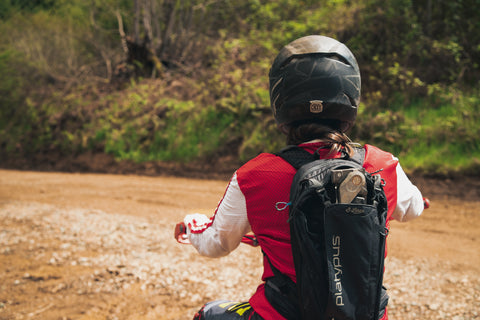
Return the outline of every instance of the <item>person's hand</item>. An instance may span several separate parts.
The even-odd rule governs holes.
[[[190,242],[187,235],[186,227],[183,221],[179,223],[177,223],[175,227],[174,236],[177,241],[178,242],[184,244],[189,244]]]
[[[424,205],[424,209],[428,209],[430,206],[430,201],[429,199],[424,197],[423,199]]]

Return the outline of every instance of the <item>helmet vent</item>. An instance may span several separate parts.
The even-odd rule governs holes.
[[[299,59],[295,56],[292,56],[290,57],[283,62],[279,67],[281,69],[285,68],[287,66],[295,60]]]
[[[282,69],[289,65],[289,64],[294,63],[299,60],[305,58],[316,56],[338,61],[346,65],[351,66],[351,63],[341,55],[340,55],[336,53],[307,53],[303,54],[300,54],[292,56],[287,59],[281,64],[279,68]]]
[[[341,62],[342,63],[350,66],[351,65],[343,56],[336,54],[324,54],[324,57]]]
[[[357,103],[358,104],[351,96],[347,95],[348,98],[352,106],[358,107]]]

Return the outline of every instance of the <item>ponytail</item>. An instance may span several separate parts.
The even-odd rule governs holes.
[[[285,128],[287,135],[287,145],[296,145],[314,140],[320,140],[328,145],[330,149],[329,155],[343,151],[351,158],[355,152],[351,139],[344,133],[332,127],[338,127],[330,122],[330,124],[317,122],[311,122],[309,123],[304,123],[297,126],[293,125]]]

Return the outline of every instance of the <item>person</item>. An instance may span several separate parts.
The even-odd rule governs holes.
[[[223,300],[210,302],[203,306],[193,319],[258,319],[273,320],[284,319],[265,297],[265,280],[274,275],[270,263],[281,272],[295,281],[295,271],[291,249],[287,210],[277,211],[276,203],[288,203],[291,184],[297,170],[276,154],[262,153],[238,169],[233,175],[213,217],[197,214],[187,215],[176,228],[175,237],[181,236],[182,228],[178,226],[185,226],[186,237],[202,256],[219,257],[227,255],[237,247],[246,233],[253,232],[264,254],[264,270],[261,283],[248,302],[238,303]],[[271,108],[279,128],[286,136],[288,145],[297,145],[311,153],[318,152],[321,158],[339,158],[344,152],[351,156],[355,151],[355,146],[345,133],[354,125],[359,106],[361,81],[359,67],[353,54],[345,45],[334,39],[318,35],[311,35],[295,40],[282,48],[272,65],[269,73]],[[424,208],[422,195],[407,177],[395,156],[374,146],[366,144],[363,167],[369,172],[380,172],[388,202],[387,228],[390,220],[407,221],[419,216]],[[383,311],[381,319],[387,319],[387,313]]]

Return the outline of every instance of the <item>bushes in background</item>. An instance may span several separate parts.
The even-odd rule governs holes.
[[[362,72],[363,96],[358,122],[351,134],[353,140],[375,144],[398,155],[407,169],[439,174],[454,172],[479,172],[478,140],[480,57],[480,22],[479,0],[450,1],[433,5],[431,0],[307,1],[264,1],[254,0],[211,3],[193,0],[181,4],[171,0],[103,1],[70,1],[56,0],[27,2],[19,0],[9,0],[0,6],[0,159],[34,157],[39,154],[78,155],[87,152],[109,153],[121,160],[195,162],[227,157],[243,162],[262,151],[276,151],[284,144],[270,113],[267,75],[270,64],[281,46],[300,36],[317,33],[334,37],[346,43],[356,55]]]

